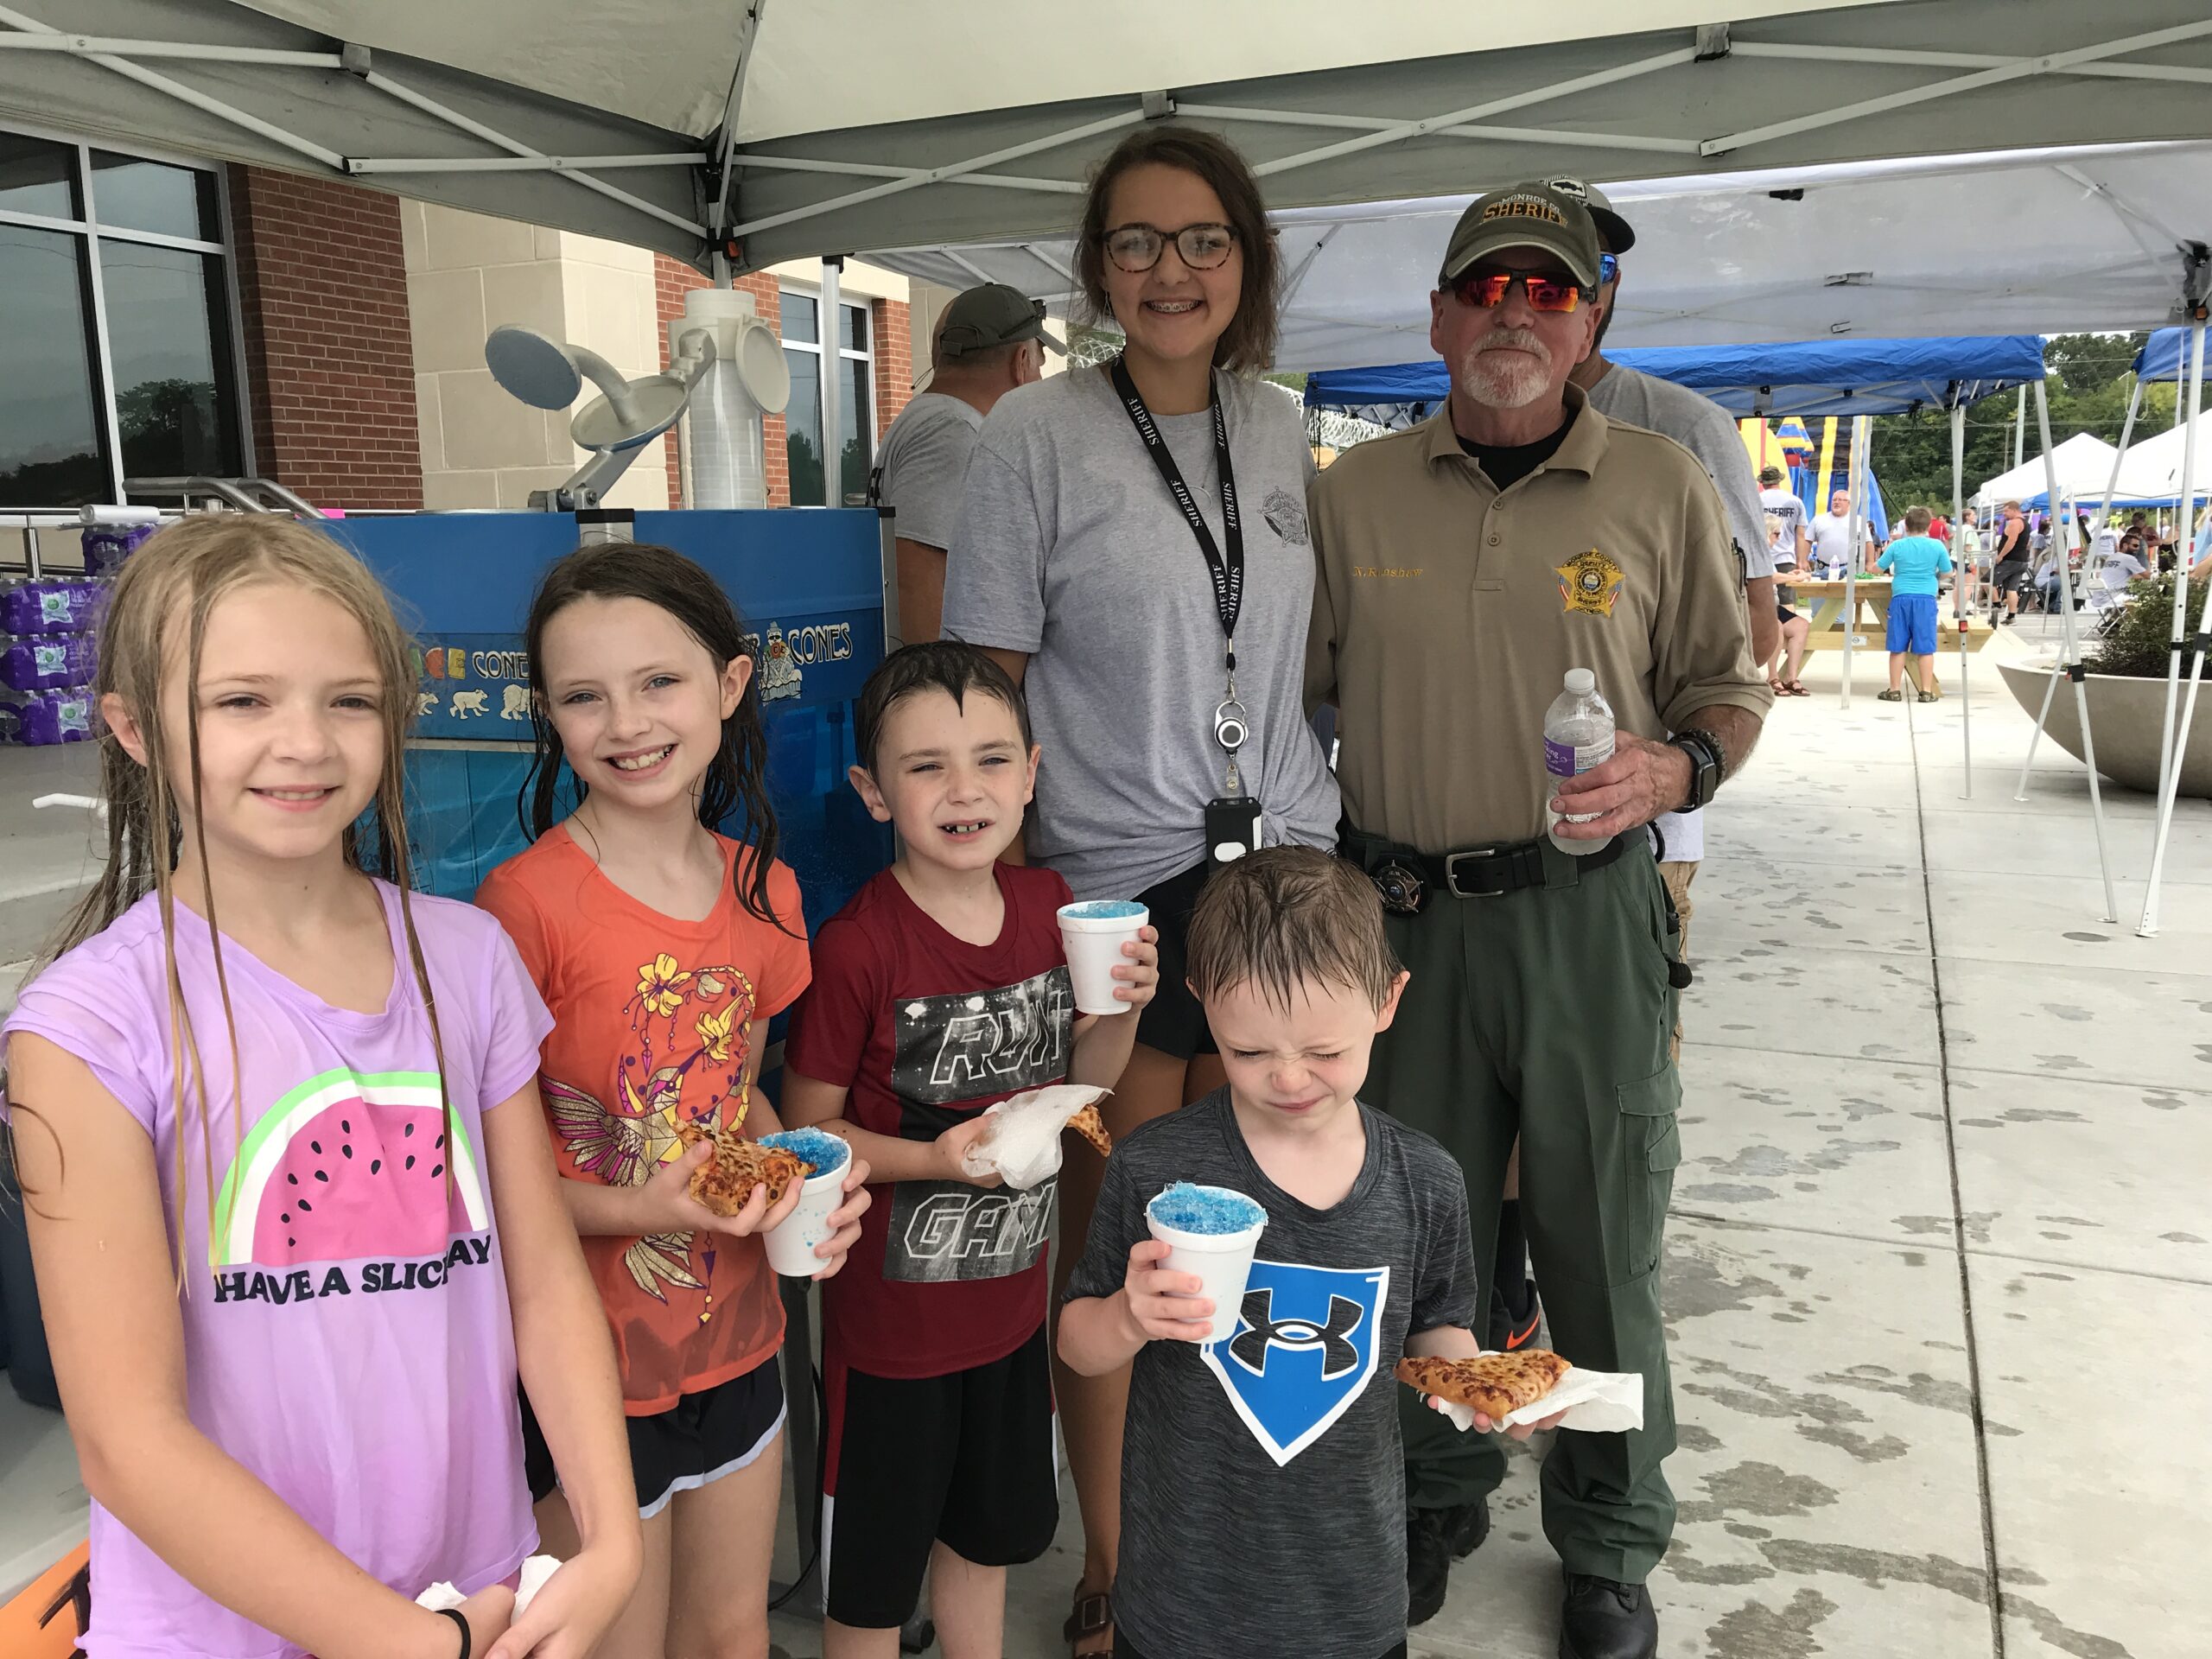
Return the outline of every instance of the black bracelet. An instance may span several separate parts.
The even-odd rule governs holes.
[[[457,1609],[442,1608],[435,1611],[452,1620],[460,1630],[460,1647],[458,1659],[472,1659],[473,1638],[471,1629],[465,1615]]]
[[[1707,728],[1692,727],[1688,728],[1683,734],[1695,737],[1709,747],[1717,771],[1716,785],[1727,780],[1731,773],[1727,753],[1717,735]]]

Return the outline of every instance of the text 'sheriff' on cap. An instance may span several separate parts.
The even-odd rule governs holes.
[[[1542,185],[1531,183],[1495,191],[1479,197],[1464,212],[1454,228],[1440,273],[1440,287],[1449,283],[1480,259],[1510,248],[1536,248],[1555,254],[1571,274],[1586,287],[1595,289],[1599,283],[1600,251],[1597,230],[1587,208],[1578,200]]]

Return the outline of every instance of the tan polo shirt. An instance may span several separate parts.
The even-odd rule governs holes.
[[[1764,715],[1773,696],[1751,658],[1741,574],[1719,498],[1701,463],[1675,441],[1640,428],[1611,423],[1569,385],[1573,425],[1549,461],[1501,493],[1459,446],[1446,408],[1416,429],[1350,448],[1311,487],[1308,520],[1319,569],[1306,672],[1308,709],[1332,701],[1339,707],[1339,781],[1351,825],[1430,853],[1540,835],[1544,826],[1543,717],[1570,668],[1590,668],[1621,729],[1656,739],[1694,723],[1696,710],[1720,703]]]

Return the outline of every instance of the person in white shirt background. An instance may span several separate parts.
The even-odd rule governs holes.
[[[1831,496],[1829,512],[1815,518],[1809,530],[1816,575],[1823,580],[1841,580],[1854,561],[1863,575],[1873,550],[1878,549],[1884,539],[1871,524],[1861,527],[1861,543],[1855,559],[1850,535],[1850,496],[1847,491],[1837,491]]]

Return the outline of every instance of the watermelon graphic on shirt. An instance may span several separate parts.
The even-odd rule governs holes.
[[[479,1158],[457,1114],[449,1146],[436,1073],[358,1074],[339,1067],[295,1087],[266,1112],[245,1135],[217,1195],[211,1220],[211,1261],[217,1268],[250,1264],[284,1268],[315,1262],[431,1255],[444,1252],[453,1236],[488,1230],[489,1212]]]

